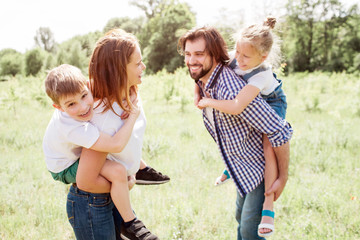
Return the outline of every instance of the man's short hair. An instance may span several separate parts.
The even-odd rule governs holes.
[[[80,93],[86,87],[87,83],[87,79],[82,73],[80,69],[74,66],[66,64],[63,64],[57,67],[56,67],[49,71],[45,80],[45,89],[47,94],[52,100],[54,104],[60,105],[60,98]]]
[[[219,32],[213,27],[208,26],[195,28],[187,32],[179,39],[177,47],[178,51],[180,55],[184,55],[185,47],[187,41],[194,41],[200,38],[204,39],[206,43],[206,49],[205,49],[210,56],[215,58],[216,61],[225,64],[229,61],[229,58],[227,50],[227,46],[225,41]]]

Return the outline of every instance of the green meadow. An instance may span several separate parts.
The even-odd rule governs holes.
[[[359,75],[354,74],[313,72],[315,73],[298,73],[281,77],[288,101],[287,119],[295,129],[291,144],[291,154],[288,184],[279,200],[275,203],[276,219],[276,231],[271,239],[340,239],[360,239],[360,86]],[[147,127],[144,141],[143,158],[149,165],[171,177],[170,183],[157,186],[135,186],[131,192],[131,203],[137,215],[153,233],[166,240],[223,240],[236,239],[235,201],[236,190],[232,182],[214,188],[213,183],[224,167],[216,145],[203,125],[200,111],[193,106],[193,83],[185,69],[180,69],[173,74],[162,72],[144,77],[140,89],[147,118]],[[3,78],[0,82],[0,239],[8,240],[33,239],[39,240],[46,239],[76,239],[66,217],[66,198],[69,186],[53,180],[46,169],[42,148],[42,137],[53,110],[43,88],[44,75],[36,77]]]

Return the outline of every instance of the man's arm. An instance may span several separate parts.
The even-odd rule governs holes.
[[[276,201],[280,196],[283,190],[284,189],[288,179],[288,171],[290,155],[290,143],[288,142],[278,147],[273,148],[277,159],[277,163],[279,174],[278,178],[275,181],[272,185],[270,189],[267,190],[265,194],[266,196],[271,194],[274,193],[274,201]]]

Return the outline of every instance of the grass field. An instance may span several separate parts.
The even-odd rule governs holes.
[[[282,195],[275,205],[276,217],[276,232],[271,239],[360,239],[360,89],[359,75],[320,73],[300,73],[282,77],[288,100],[288,110],[287,119],[295,129],[291,144],[291,158],[288,183]],[[146,76],[141,87],[141,93],[147,118],[147,128],[144,141],[143,156],[147,163],[171,177],[171,182],[158,186],[135,186],[131,193],[133,207],[140,219],[155,233],[162,239],[203,240],[221,240],[236,239],[236,222],[234,217],[236,190],[232,182],[219,187],[214,187],[213,183],[224,167],[216,145],[204,128],[200,113],[192,104],[192,81],[185,70],[179,70],[175,75],[161,72],[156,75]],[[69,186],[53,181],[45,166],[42,150],[42,137],[53,110],[43,91],[43,77],[10,78],[0,83],[0,239],[8,240],[29,239],[75,239],[65,211],[66,196]]]

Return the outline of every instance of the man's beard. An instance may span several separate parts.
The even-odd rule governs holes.
[[[204,66],[200,64],[194,64],[192,65],[188,64],[188,70],[190,74],[191,77],[196,81],[197,81],[201,78],[205,76],[207,74],[208,74],[212,67],[213,63],[212,59],[211,58],[211,63],[209,67],[206,69],[202,68],[200,72],[201,73],[192,73],[190,69],[191,66]]]

